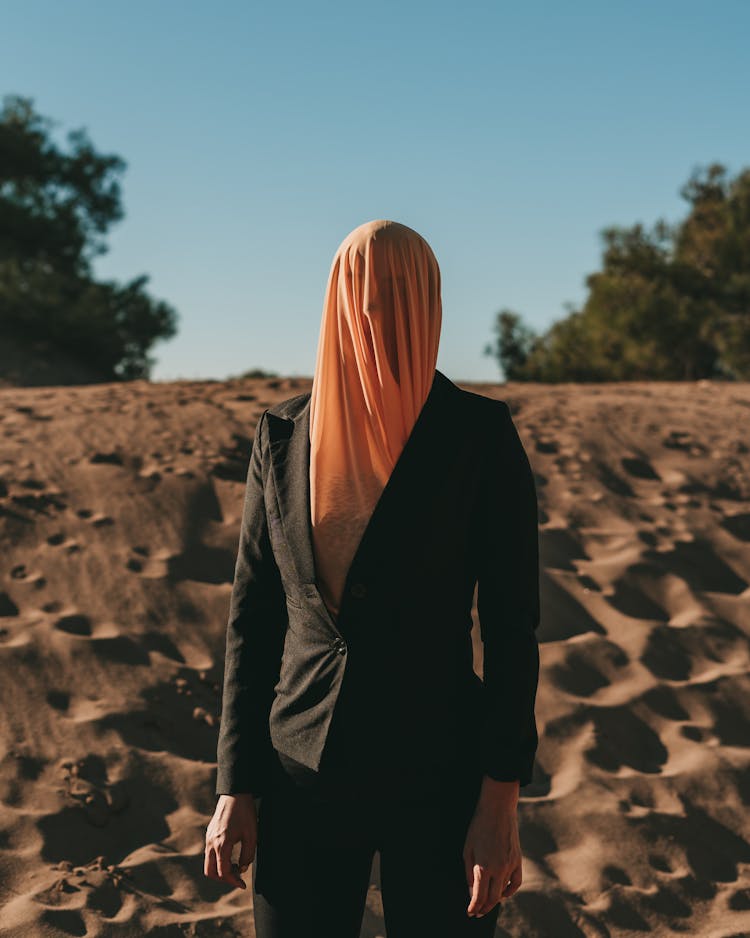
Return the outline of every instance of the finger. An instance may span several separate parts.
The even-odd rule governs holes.
[[[476,915],[480,917],[485,915],[493,909],[500,901],[502,890],[502,884],[503,880],[493,875],[488,885],[487,895],[485,900],[480,907]]]
[[[237,873],[231,862],[232,844],[227,838],[218,844],[217,853],[217,862],[219,878],[223,881],[231,885],[244,889],[247,886]]]
[[[507,898],[511,896],[519,889],[522,882],[522,865],[519,863],[517,867],[512,871],[509,882],[505,887],[502,893],[502,898]]]
[[[473,887],[472,896],[467,911],[469,915],[476,915],[479,909],[486,900],[489,881],[489,877],[480,865],[475,864],[473,868]]]
[[[215,851],[212,846],[207,846],[205,853],[204,866],[204,871],[205,875],[211,878],[218,879],[218,876]]]

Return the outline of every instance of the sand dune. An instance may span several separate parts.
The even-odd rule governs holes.
[[[204,834],[215,803],[213,786],[223,643],[247,460],[257,418],[266,405],[309,389],[308,378],[0,389],[0,531],[4,559],[0,598],[0,936],[252,936],[251,891],[232,890],[203,876]],[[497,935],[531,938],[684,934],[720,938],[750,934],[750,588],[750,384],[471,385],[461,386],[509,401],[537,477],[542,528],[542,674],[537,707],[541,738],[535,781],[524,790],[521,809],[525,881],[519,894],[502,908]],[[383,935],[376,862],[363,936]]]

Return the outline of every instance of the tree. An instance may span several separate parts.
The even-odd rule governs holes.
[[[536,334],[522,322],[521,316],[508,308],[499,311],[496,317],[495,324],[496,339],[494,344],[489,344],[485,347],[484,354],[493,355],[499,362],[506,380],[513,380],[523,375],[526,362],[537,338]]]
[[[725,167],[716,163],[695,170],[679,192],[689,204],[688,215],[675,226],[659,219],[649,231],[640,222],[629,227],[610,226],[602,231],[602,269],[586,277],[588,295],[581,309],[569,308],[569,316],[553,324],[530,348],[526,360],[515,369],[517,379],[545,381],[588,381],[645,379],[692,380],[701,378],[750,379],[750,168],[730,181]]]
[[[117,155],[97,153],[83,128],[67,133],[67,150],[52,141],[53,121],[36,113],[31,99],[8,94],[0,112],[0,339],[47,356],[62,356],[84,367],[91,380],[109,381],[148,377],[155,360],[148,353],[155,342],[176,334],[177,313],[169,304],[151,298],[145,289],[149,278],[143,274],[122,285],[112,281],[96,281],[92,268],[93,258],[107,251],[105,236],[110,226],[123,218],[119,177],[127,164]],[[14,377],[25,384],[22,366]]]

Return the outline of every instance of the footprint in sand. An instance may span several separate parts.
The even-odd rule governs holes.
[[[626,666],[629,659],[624,650],[614,643],[603,639],[595,639],[583,645],[576,645],[568,651],[563,663],[552,666],[548,671],[549,677],[555,685],[565,692],[575,696],[590,697],[599,690],[610,685],[619,678],[618,670]]]
[[[662,684],[648,690],[642,697],[644,703],[656,714],[668,720],[678,722],[687,721],[690,717],[689,713],[683,707],[674,688],[668,685]]]
[[[212,686],[196,681],[193,673],[184,671],[184,675],[145,688],[139,693],[144,702],[141,708],[106,714],[96,721],[100,731],[114,729],[129,747],[152,752],[160,752],[168,748],[170,753],[181,758],[202,762],[211,762],[215,757],[216,733],[216,696]]]
[[[46,488],[46,484],[41,480],[33,477],[29,477],[24,479],[19,480],[19,484],[25,488],[35,491],[44,491]]]
[[[591,560],[585,551],[579,539],[573,535],[568,527],[545,527],[540,533],[541,549],[544,559],[544,565],[546,569],[577,570],[576,560]]]
[[[664,572],[675,575],[685,581],[692,591],[704,591],[739,595],[747,589],[749,583],[723,560],[712,543],[704,538],[694,537],[689,540],[682,540],[675,543],[671,550],[659,552],[646,551],[643,558],[645,562],[652,561],[654,566]]]
[[[170,564],[174,556],[172,552],[167,549],[161,549],[152,556],[149,547],[141,545],[131,546],[131,552],[136,555],[126,560],[126,568],[132,572],[140,574],[143,578],[152,580],[163,579],[170,575]]]
[[[57,491],[51,492],[13,494],[11,497],[14,506],[31,511],[42,515],[49,516],[56,512],[64,511],[67,507],[67,503],[60,497],[61,493]]]
[[[53,623],[53,627],[69,634],[84,637],[91,637],[93,632],[91,619],[86,615],[78,613],[62,616]]]
[[[603,868],[602,873],[604,878],[611,883],[627,886],[631,885],[632,881],[626,871],[619,867],[614,865],[607,865]]]
[[[534,441],[536,450],[541,453],[546,454],[555,454],[560,450],[557,441],[538,438]]]
[[[621,464],[624,470],[630,475],[639,479],[655,481],[661,481],[660,477],[651,464],[647,459],[640,457],[622,457]]]
[[[637,563],[630,566],[622,577],[618,577],[613,584],[614,590],[604,598],[615,610],[624,615],[635,619],[666,621],[671,617],[660,601],[661,596],[667,594],[663,576],[651,564]]]
[[[691,433],[686,431],[677,431],[673,430],[662,441],[662,445],[667,448],[679,450],[690,456],[703,456],[707,451],[707,447],[702,443],[695,439]]]
[[[90,521],[92,525],[96,528],[106,527],[107,525],[114,524],[115,520],[110,515],[106,515],[102,512],[96,512],[91,508],[80,508],[76,511],[76,515],[84,521]]]
[[[46,694],[46,701],[52,708],[61,712],[64,712],[68,710],[70,703],[70,695],[67,691],[51,689]]]
[[[42,611],[49,614],[53,614],[59,612],[63,607],[63,603],[56,600],[52,600],[42,605]]]
[[[750,911],[750,888],[742,888],[735,891],[729,896],[728,907],[734,911]]]
[[[98,528],[107,526],[111,526],[115,524],[114,518],[108,515],[103,514],[99,514],[91,518],[91,523],[93,526]]]
[[[627,705],[595,708],[589,713],[594,729],[595,743],[585,753],[587,760],[608,772],[616,772],[625,765],[641,773],[657,774],[667,761],[669,753],[656,732],[645,722],[633,713]]]
[[[162,480],[162,472],[158,469],[152,467],[144,470],[138,474],[137,478],[138,484],[138,492],[148,494],[158,487]],[[168,471],[166,468],[163,471]]]
[[[543,613],[538,632],[539,642],[556,642],[589,632],[604,634],[605,629],[584,606],[581,602],[566,589],[563,583],[559,583],[544,569],[541,574],[542,607]]]
[[[711,739],[713,735],[707,728],[687,724],[680,727],[680,732],[683,737],[693,742],[700,743],[704,743]]]
[[[124,462],[122,455],[116,451],[110,452],[99,452],[95,453],[90,457],[89,462],[92,464],[108,464],[122,466]]]
[[[63,760],[59,764],[63,774],[63,779],[68,797],[82,806],[87,820],[96,827],[103,827],[108,823],[110,816],[122,813],[131,803],[126,787],[121,783],[109,783],[106,762],[97,754],[90,754],[78,760]]]
[[[602,588],[592,577],[587,574],[579,574],[577,578],[582,588],[584,593],[592,593],[590,592],[601,593]]]
[[[746,543],[750,541],[750,512],[744,512],[726,516],[720,522],[722,527],[738,540]]]
[[[189,580],[217,585],[230,583],[232,577],[233,555],[231,550],[197,543],[181,554],[172,554],[167,560],[167,575],[175,582]]]
[[[5,592],[0,592],[0,617],[10,617],[19,615],[19,608],[11,598],[9,594]]]
[[[627,481],[619,475],[606,462],[598,461],[596,467],[599,481],[612,493],[619,496],[628,497],[634,497],[636,493]]]

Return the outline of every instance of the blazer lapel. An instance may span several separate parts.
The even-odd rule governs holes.
[[[309,395],[303,408],[295,418],[286,418],[269,413],[267,417],[271,466],[278,502],[279,513],[285,537],[290,546],[301,584],[311,584],[315,582],[311,524],[309,475],[310,446],[309,437],[309,408],[310,400]]]
[[[320,593],[316,579],[312,536],[309,473],[310,458],[309,423],[310,396],[294,417],[283,417],[269,412],[267,416],[271,465],[283,530],[289,545],[301,583]],[[447,429],[452,423],[442,406],[456,387],[446,376],[436,370],[432,386],[413,428],[370,517],[349,568],[347,575],[339,618],[344,607],[349,581],[364,559],[368,548],[376,543],[378,532],[385,529],[393,511],[402,512],[404,503],[396,497],[404,485],[409,493],[409,503],[413,505],[416,494],[421,498],[430,484],[430,467],[441,455]]]

